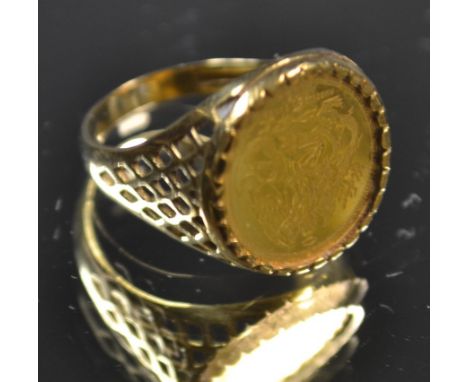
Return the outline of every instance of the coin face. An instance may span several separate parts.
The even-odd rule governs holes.
[[[225,216],[232,234],[246,254],[255,258],[256,262],[278,269],[306,267],[318,259],[332,255],[352,239],[370,210],[378,190],[379,175],[382,171],[382,165],[377,159],[381,150],[379,138],[371,110],[362,97],[351,84],[331,75],[310,74],[297,80],[291,85],[278,86],[256,111],[246,114],[241,121],[231,148],[227,154],[227,165],[224,175],[224,191],[222,197],[225,207]]]

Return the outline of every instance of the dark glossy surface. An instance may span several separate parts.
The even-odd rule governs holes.
[[[108,358],[98,346],[78,308],[77,298],[79,287],[73,256],[72,224],[73,212],[85,178],[78,147],[79,124],[88,107],[112,88],[132,77],[150,70],[181,62],[219,56],[268,57],[311,47],[324,46],[345,54],[356,60],[377,86],[387,107],[394,147],[390,183],[381,208],[370,229],[350,252],[354,271],[369,281],[370,287],[364,303],[367,316],[358,334],[360,343],[351,361],[334,377],[333,381],[426,381],[429,373],[429,213],[429,128],[429,6],[427,1],[272,1],[268,2],[208,1],[97,1],[43,0],[40,5],[40,126],[40,184],[39,188],[40,224],[39,305],[40,381],[126,381],[122,366]]]

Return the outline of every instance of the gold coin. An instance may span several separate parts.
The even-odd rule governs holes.
[[[351,83],[329,73],[309,73],[291,86],[279,86],[257,111],[247,114],[241,121],[231,148],[227,154],[227,165],[224,176],[225,185],[222,197],[226,210],[226,218],[231,231],[246,255],[252,256],[257,264],[265,264],[275,269],[300,268],[332,255],[354,238],[371,210],[379,188],[379,176],[382,172],[380,135],[375,117],[365,97],[358,93]]]

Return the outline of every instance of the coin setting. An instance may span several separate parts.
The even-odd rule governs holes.
[[[262,89],[255,88],[255,84],[248,91],[253,100],[245,112],[233,123],[231,132],[232,140],[222,158],[225,163],[219,177],[220,189],[215,207],[222,211],[220,225],[230,248],[242,261],[265,270],[285,272],[319,266],[331,258],[339,256],[343,250],[353,244],[368,224],[379,204],[386,185],[389,169],[389,130],[383,105],[372,83],[355,65],[326,54],[316,57],[313,61],[296,65],[288,63],[276,73],[269,73],[270,78],[261,78]],[[276,76],[277,80],[275,86],[270,85]]]

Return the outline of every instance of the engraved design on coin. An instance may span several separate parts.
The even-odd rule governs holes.
[[[236,198],[241,199],[240,206],[251,206],[244,214],[245,232],[251,227],[256,230],[252,234],[263,236],[271,250],[284,253],[309,249],[329,237],[344,220],[343,216],[352,214],[359,192],[363,192],[361,184],[371,161],[369,146],[370,134],[367,128],[362,128],[365,118],[361,107],[352,95],[328,82],[324,84],[317,84],[312,92],[285,100],[276,109],[283,112],[274,115],[265,113],[259,126],[250,126],[244,137],[245,146],[233,167]]]

